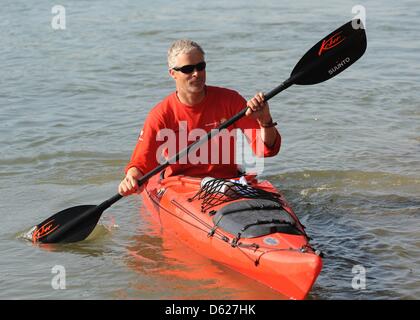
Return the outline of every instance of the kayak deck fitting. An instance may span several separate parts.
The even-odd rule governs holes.
[[[322,260],[319,253],[312,248],[303,226],[281,193],[268,181],[258,181],[253,174],[241,177],[242,184],[238,181],[218,179],[204,179],[180,176],[164,178],[158,176],[151,178],[142,194],[146,206],[158,220],[163,228],[169,231],[185,244],[207,258],[223,264],[234,270],[262,283],[287,296],[292,299],[302,299],[306,297],[322,268]]]

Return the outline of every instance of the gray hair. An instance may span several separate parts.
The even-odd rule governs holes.
[[[176,58],[178,55],[188,53],[194,50],[197,50],[204,55],[206,54],[199,44],[193,41],[185,39],[181,39],[183,40],[177,40],[173,42],[168,51],[168,67],[171,69],[176,66]]]

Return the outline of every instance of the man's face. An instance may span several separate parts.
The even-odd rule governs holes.
[[[203,91],[205,86],[206,78],[206,70],[199,71],[195,68],[193,72],[186,74],[180,71],[176,71],[172,69],[169,70],[171,77],[175,80],[176,84],[177,90],[187,94],[199,93]],[[204,57],[201,52],[197,50],[193,50],[188,53],[178,55],[176,59],[176,67],[182,67],[186,65],[195,65],[199,63],[204,61]]]

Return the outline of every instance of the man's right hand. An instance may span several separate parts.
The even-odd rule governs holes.
[[[138,181],[143,175],[140,170],[139,170],[135,167],[133,167],[128,170],[126,175],[119,185],[118,189],[118,193],[123,196],[127,196],[130,195],[134,193],[139,193],[143,191],[144,187],[144,185],[140,187],[139,188]]]

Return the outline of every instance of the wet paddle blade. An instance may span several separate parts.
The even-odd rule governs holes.
[[[297,64],[291,73],[291,77],[295,78],[294,84],[307,85],[316,84],[327,80],[337,75],[346,69],[360,58],[365,52],[367,45],[366,32],[360,19],[355,19],[345,24],[321,40],[306,53]]]
[[[99,209],[94,205],[82,205],[80,206],[72,207],[59,212],[37,225],[32,234],[32,240],[34,243],[38,242],[42,243],[69,242],[74,242],[84,240],[94,229],[103,211]],[[68,228],[72,222],[83,215],[90,210],[90,212],[86,219],[81,223],[73,227]]]

